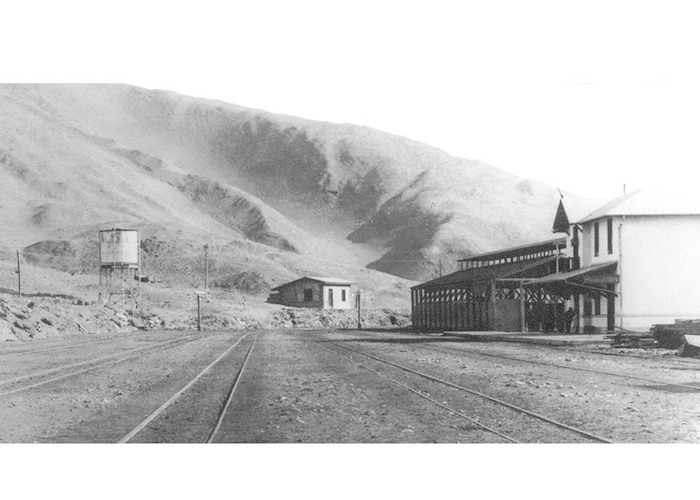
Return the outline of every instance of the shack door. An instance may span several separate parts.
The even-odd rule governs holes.
[[[330,288],[328,290],[328,302],[329,308],[333,308],[334,306],[334,297],[333,290],[334,289]]]

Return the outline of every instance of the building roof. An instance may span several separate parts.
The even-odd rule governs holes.
[[[560,199],[558,207],[553,224],[552,233],[564,233],[569,234],[569,229],[570,223],[563,203],[563,199]]]
[[[412,287],[413,288],[425,288],[440,287],[455,284],[464,284],[482,282],[489,282],[495,279],[501,279],[513,277],[516,275],[555,261],[558,256],[549,256],[542,258],[475,268],[455,272]]]
[[[507,248],[480,254],[458,260],[458,262],[472,261],[495,260],[510,257],[529,254],[538,251],[553,250],[566,244],[566,237],[560,237],[556,238],[514,247]]]
[[[319,282],[325,285],[349,286],[354,283],[351,281],[345,280],[332,277],[315,277],[310,276],[304,277],[298,279],[278,286],[271,289],[274,291],[279,289],[302,281],[307,281],[309,280]]]
[[[557,273],[534,279],[528,281],[525,285],[537,285],[546,283],[565,282],[571,279],[581,277],[590,274],[604,274],[615,270],[618,261],[611,261],[613,262],[608,262],[589,266],[570,271]]]
[[[664,191],[660,189],[646,188],[616,198],[580,220],[577,224],[582,224],[606,217],[613,216],[647,216],[670,215],[700,215],[700,199],[677,192]]]

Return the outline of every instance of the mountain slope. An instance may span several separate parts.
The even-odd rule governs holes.
[[[549,237],[558,198],[557,189],[515,177],[481,162],[454,158],[433,147],[364,127],[315,122],[162,91],[152,91],[124,85],[0,85],[0,180],[7,194],[0,207],[5,216],[2,229],[16,235],[5,242],[6,250],[44,240],[67,240],[82,234],[85,238],[104,225],[135,224],[148,229],[145,236],[179,240],[183,255],[194,252],[203,241],[216,241],[238,256],[225,258],[238,270],[256,264],[269,276],[294,277],[305,269],[324,274],[341,273],[366,278],[356,270],[365,266],[415,280],[432,277],[440,266],[446,271],[458,257]],[[573,219],[592,204],[567,195],[567,206]]]

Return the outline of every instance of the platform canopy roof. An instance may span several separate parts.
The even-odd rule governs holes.
[[[626,194],[615,199],[580,220],[577,224],[582,224],[606,217],[617,216],[649,216],[672,215],[700,215],[700,197],[691,197],[683,193],[657,188],[645,188],[634,192]]]
[[[451,285],[461,285],[465,286],[474,283],[482,283],[489,282],[494,280],[515,279],[522,277],[526,277],[538,268],[555,262],[558,256],[548,256],[540,258],[469,269],[458,271],[429,281],[412,287],[413,289],[426,288],[438,288]]]
[[[528,244],[484,253],[467,258],[458,260],[458,262],[499,260],[502,259],[531,255],[538,252],[550,251],[566,247],[566,237],[557,237],[559,238],[550,239],[543,241]]]
[[[597,264],[570,271],[555,273],[541,277],[532,279],[523,284],[527,287],[548,287],[560,290],[558,291],[566,290],[571,293],[576,292],[580,293],[581,289],[603,293],[609,293],[611,292],[603,287],[607,284],[617,282],[619,276],[616,274],[617,266],[617,260],[605,263]]]

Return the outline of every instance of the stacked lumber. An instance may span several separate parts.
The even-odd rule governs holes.
[[[685,343],[684,335],[700,335],[700,319],[692,320],[678,320],[673,324],[657,324],[652,326],[651,331],[654,337],[658,342],[660,347],[671,349],[678,349]]]
[[[618,329],[615,334],[606,336],[611,339],[611,346],[618,348],[654,348],[659,346],[653,334],[649,332],[635,332]]]

